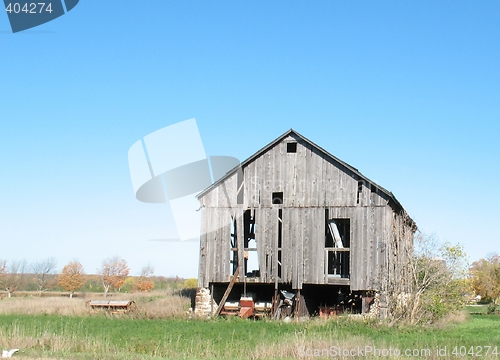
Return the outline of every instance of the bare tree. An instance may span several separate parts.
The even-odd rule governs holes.
[[[150,276],[154,274],[154,267],[149,264],[143,267],[142,268],[140,273],[140,277],[144,277],[145,278]]]
[[[140,274],[139,279],[136,286],[139,291],[143,292],[147,292],[154,288],[154,283],[148,277],[154,274],[154,267],[149,264],[148,265],[143,267]]]
[[[48,282],[56,267],[57,263],[56,259],[52,257],[36,262],[31,266],[31,268],[36,278],[37,284],[37,289],[41,297],[42,293],[47,290],[46,288],[47,282]]]
[[[7,291],[9,299],[15,291],[20,287],[24,280],[27,267],[27,262],[24,258],[23,260],[13,261],[7,266],[5,273],[2,277],[2,284],[3,288]],[[5,261],[3,265],[6,265]]]
[[[7,270],[7,261],[5,260],[0,260],[0,277],[4,275],[5,275],[5,274]],[[1,277],[0,280],[1,282]]]
[[[5,260],[0,260],[0,283],[3,287],[3,277],[7,272],[7,261]]]
[[[104,260],[101,267],[98,272],[101,277],[101,281],[104,289],[104,297],[106,297],[108,292],[111,288],[116,289],[121,287],[129,273],[129,269],[127,263],[124,259],[120,259],[118,256],[116,256]]]

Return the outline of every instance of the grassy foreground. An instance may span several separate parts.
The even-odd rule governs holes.
[[[396,348],[402,352],[409,348],[414,358],[440,359],[449,358],[488,358],[497,359],[500,355],[486,355],[486,346],[500,346],[500,317],[484,315],[473,316],[463,322],[429,328],[416,327],[410,328],[389,328],[384,326],[368,325],[362,322],[341,318],[326,321],[318,319],[301,322],[280,322],[231,319],[200,320],[190,319],[134,319],[126,317],[93,316],[21,315],[0,315],[0,345],[5,349],[17,347],[22,350],[14,356],[19,358],[70,359],[156,359],[160,358],[179,359],[292,359],[345,358],[332,354],[330,346],[338,346],[349,350],[368,347],[377,348],[382,352],[376,356],[366,352],[361,356],[357,353],[349,358],[398,358],[394,356],[384,356],[382,351]],[[471,346],[475,356],[467,355],[465,351],[470,352]],[[458,350],[454,356],[452,352],[456,346]],[[436,356],[439,348],[442,356]],[[443,350],[446,345],[446,357]],[[481,348],[481,356],[477,356]],[[430,353],[423,351],[428,348]]]
[[[156,291],[148,294],[113,294],[112,299],[125,298],[136,301],[137,306],[132,313],[117,315],[91,313],[85,303],[90,297],[77,298],[25,296],[0,300],[0,346],[4,349],[18,348],[22,350],[13,357],[27,359],[244,359],[392,359],[407,357],[431,359],[449,359],[469,358],[498,359],[500,355],[492,354],[495,345],[500,352],[500,315],[472,315],[457,322],[426,327],[388,327],[384,325],[368,324],[359,319],[340,317],[329,320],[315,319],[299,322],[258,321],[220,318],[209,320],[190,319],[187,311],[190,305],[189,299],[177,295],[171,291]],[[485,357],[488,345],[493,347]],[[479,307],[474,307],[474,312],[478,313]],[[396,350],[402,353],[398,358]]]

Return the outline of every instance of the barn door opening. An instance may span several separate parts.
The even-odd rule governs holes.
[[[325,233],[325,257],[326,273],[329,278],[349,278],[350,248],[350,219],[329,218],[328,209],[326,210]]]
[[[256,210],[245,210],[243,219],[244,233],[244,268],[245,276],[250,277],[260,277],[260,268],[258,259],[257,246],[255,235],[256,231],[255,214]]]

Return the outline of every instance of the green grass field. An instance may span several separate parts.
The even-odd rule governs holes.
[[[344,316],[326,320],[317,318],[299,322],[266,321],[216,318],[211,320],[190,319],[188,314],[189,300],[166,291],[145,294],[120,294],[114,298],[126,297],[136,301],[137,307],[131,314],[112,315],[104,313],[92,314],[85,305],[86,298],[72,299],[61,297],[44,298],[28,296],[0,300],[0,346],[4,349],[18,348],[22,349],[13,356],[22,359],[235,359],[380,359],[400,358],[382,352],[396,349],[402,352],[409,350],[413,358],[442,359],[476,358],[499,359],[493,354],[486,355],[487,346],[500,347],[500,315],[460,315],[455,322],[423,327],[390,327]],[[356,351],[347,357],[338,356],[338,346],[343,351]],[[474,306],[466,310],[473,313],[482,313],[485,308]],[[358,348],[364,351],[360,357],[356,352]],[[381,352],[374,355],[365,349]],[[436,354],[440,349],[442,357]]]
[[[471,314],[487,314],[489,306],[487,305],[468,305],[467,307],[466,305],[466,310]],[[498,307],[497,305],[496,310],[498,313]]]
[[[402,351],[406,349],[413,351],[429,349],[432,356],[419,356],[415,358],[474,358],[478,356],[454,356],[450,354],[456,346],[458,355],[462,345],[468,352],[473,346],[476,353],[481,349],[483,358],[499,358],[495,356],[485,356],[486,346],[500,346],[500,316],[482,315],[472,316],[463,322],[437,327],[388,327],[380,325],[368,325],[363,322],[340,318],[326,321],[318,319],[301,322],[280,322],[231,319],[200,320],[188,319],[134,319],[125,317],[95,316],[17,315],[0,315],[0,342],[4,349],[18,347],[22,350],[15,356],[19,358],[110,359],[157,359],[162,358],[185,359],[268,359],[321,358],[314,356],[314,350],[330,350],[330,346],[339,346],[343,349],[371,346],[380,350],[392,348]],[[448,357],[436,356],[437,348],[443,349],[446,345]],[[386,356],[368,356],[362,358],[393,358]],[[323,356],[322,358],[342,358],[333,356]]]

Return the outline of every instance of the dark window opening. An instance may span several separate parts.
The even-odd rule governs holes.
[[[327,224],[325,243],[325,247],[334,248],[349,248],[350,244],[350,219],[327,219],[326,226]]]
[[[287,145],[287,153],[296,153],[297,151],[297,143],[295,142],[288,142]]]
[[[344,252],[330,251],[328,253],[328,275],[330,276],[344,278],[349,278],[349,251]]]
[[[376,200],[375,198],[377,194],[377,187],[376,189],[375,185],[371,184],[370,187],[371,192],[370,199],[370,204],[374,204]]]
[[[283,192],[273,192],[272,195],[272,204],[283,204]]]

